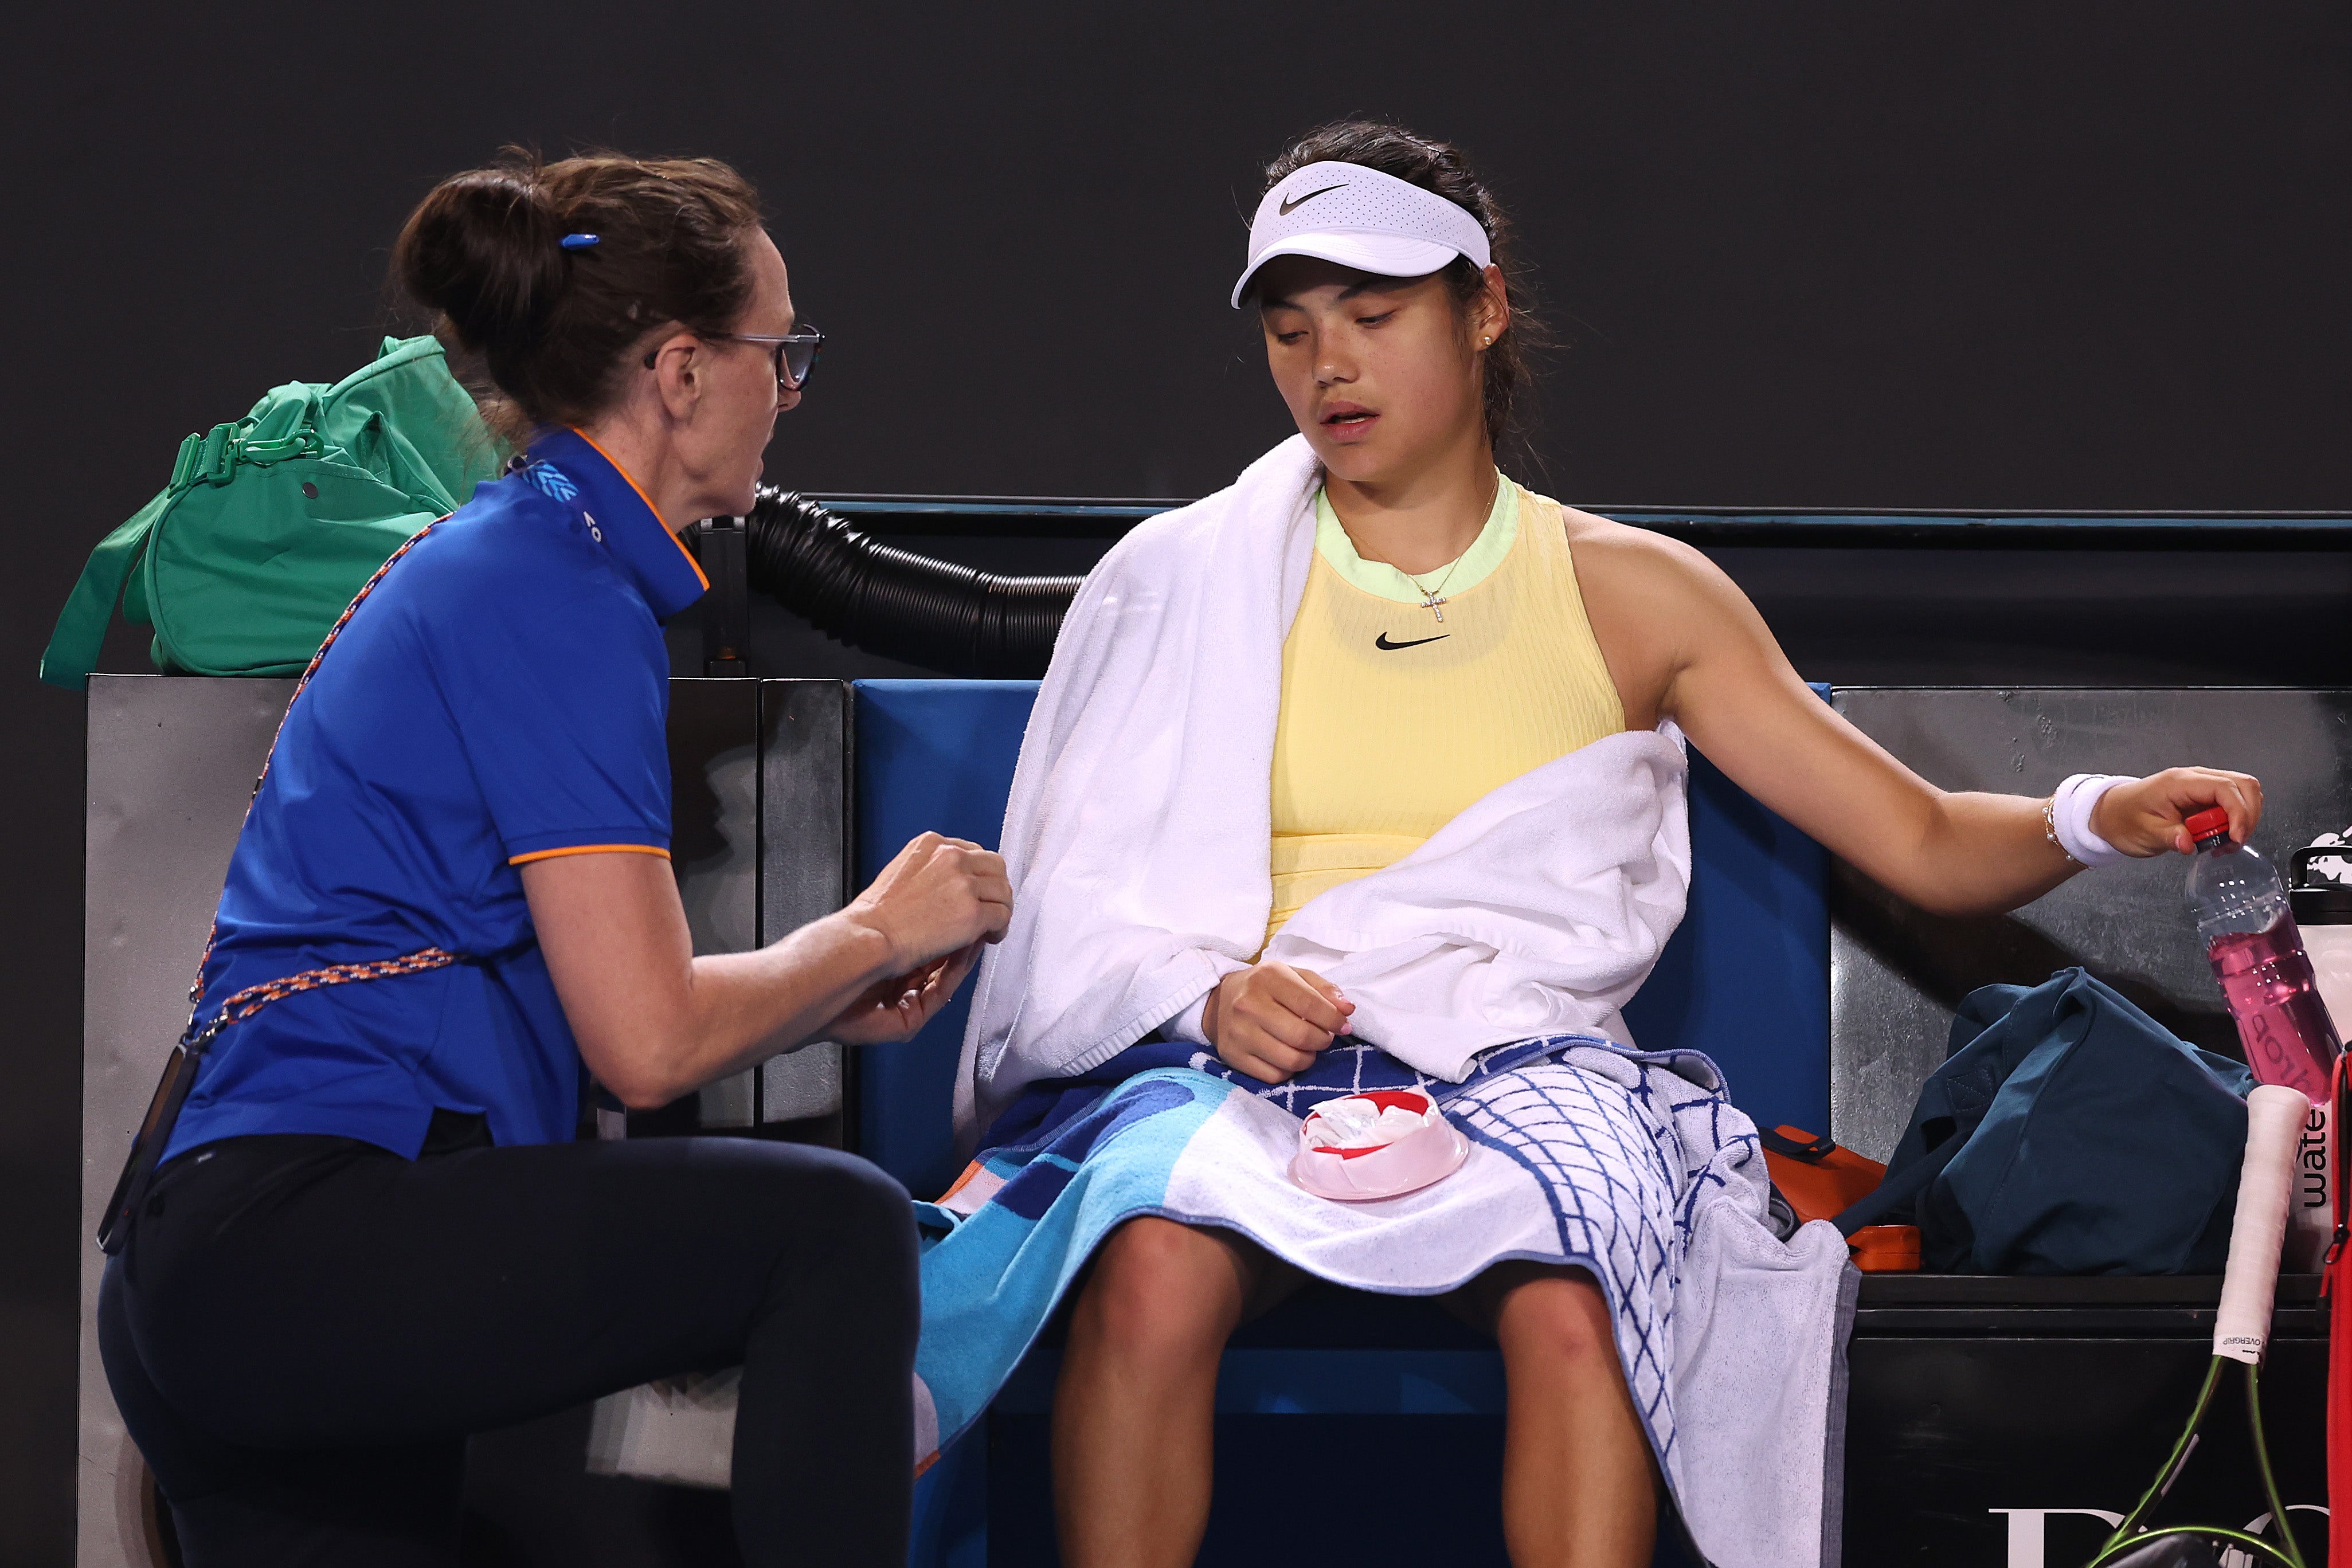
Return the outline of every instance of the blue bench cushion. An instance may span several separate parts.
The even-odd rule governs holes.
[[[1695,868],[1687,915],[1625,1016],[1643,1048],[1705,1051],[1724,1070],[1736,1103],[1765,1127],[1788,1122],[1819,1134],[1829,1129],[1828,925],[1824,890],[1827,857],[1816,843],[1756,801],[1694,751],[1691,779],[1691,828]],[[1036,682],[873,681],[856,684],[856,855],[861,886],[908,840],[928,828],[997,848],[1004,807]],[[957,1175],[949,1119],[953,1075],[968,1011],[969,987],[912,1042],[863,1051],[858,1069],[859,1149],[923,1197],[937,1196]]]

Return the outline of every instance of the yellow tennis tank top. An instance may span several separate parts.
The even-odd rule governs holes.
[[[1401,860],[1472,802],[1533,768],[1625,727],[1622,705],[1584,609],[1559,505],[1503,479],[1507,500],[1516,506],[1516,536],[1500,563],[1469,587],[1450,592],[1438,612],[1361,588],[1368,564],[1352,559],[1336,566],[1325,549],[1353,553],[1336,528],[1326,528],[1284,649],[1280,706],[1272,771],[1272,909],[1267,939],[1316,894]]]

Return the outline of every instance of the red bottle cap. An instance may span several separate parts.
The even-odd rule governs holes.
[[[2192,842],[2199,842],[2217,833],[2227,835],[2230,828],[2229,813],[2223,808],[2212,807],[2193,814],[2187,818],[2184,824]]]

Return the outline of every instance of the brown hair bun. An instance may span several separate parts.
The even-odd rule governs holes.
[[[587,424],[614,402],[633,350],[650,334],[681,326],[717,333],[734,329],[753,287],[745,243],[761,224],[757,193],[737,171],[715,160],[642,160],[603,152],[545,163],[526,150],[509,148],[491,165],[452,175],[435,187],[411,214],[393,249],[393,274],[408,295],[435,312],[444,341],[479,361],[500,401],[485,408],[509,438],[520,441],[535,427]],[[593,243],[566,249],[565,237],[593,235]]]

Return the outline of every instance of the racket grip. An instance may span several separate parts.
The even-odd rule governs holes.
[[[2310,1109],[2302,1092],[2279,1085],[2259,1085],[2250,1094],[2248,1134],[2213,1343],[2213,1354],[2257,1365],[2262,1361],[2268,1338],[2298,1145]]]

